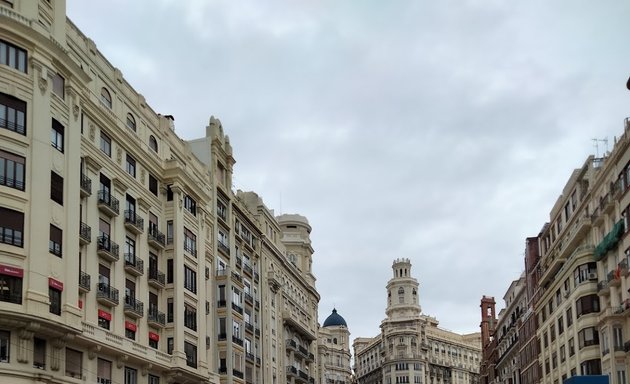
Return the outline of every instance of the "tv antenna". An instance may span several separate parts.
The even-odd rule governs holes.
[[[599,158],[599,147],[600,143],[603,143],[604,145],[604,151],[603,156],[605,156],[608,151],[608,138],[600,139],[594,138],[591,140],[595,143],[593,144],[596,150],[596,158]]]

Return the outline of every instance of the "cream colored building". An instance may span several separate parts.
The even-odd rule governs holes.
[[[311,229],[306,218],[298,215],[275,216],[254,193],[234,193],[230,187],[234,160],[229,140],[219,120],[211,118],[203,138],[185,143],[174,132],[174,117],[157,114],[98,50],[94,42],[80,32],[66,16],[64,0],[0,0],[0,381],[15,383],[218,383],[314,383],[318,381],[316,354],[318,295],[311,269],[313,251],[309,236]]]
[[[381,334],[373,338],[358,338],[353,341],[355,378],[359,384],[389,384],[426,383],[435,384],[478,383],[481,346],[481,338],[479,333],[461,335],[438,327],[438,320],[422,314],[419,302],[419,283],[411,274],[411,263],[409,259],[398,259],[393,262],[392,268],[393,276],[387,284],[387,298],[386,317],[381,324]]]
[[[344,318],[338,314],[336,309],[333,309],[331,314],[326,318],[323,324],[319,329],[318,353],[319,359],[319,370],[320,384],[351,384],[353,380],[351,365],[350,334],[347,324]]]
[[[520,350],[518,329],[523,315],[526,311],[527,307],[525,280],[523,273],[518,280],[514,280],[506,292],[503,298],[505,306],[499,313],[498,319],[495,332],[497,361],[496,362],[497,382],[504,384],[520,384]]]

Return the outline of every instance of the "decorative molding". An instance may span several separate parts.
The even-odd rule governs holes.
[[[101,351],[101,347],[99,344],[88,349],[88,359],[92,360],[97,357],[99,352]]]
[[[92,142],[94,141],[95,137],[95,128],[94,124],[90,122],[89,125],[89,137]]]
[[[125,364],[128,360],[128,355],[119,355],[116,360],[116,364],[117,368],[122,369]]]
[[[150,371],[153,367],[153,365],[149,363],[150,364],[143,365],[141,369],[141,375],[143,376],[147,376],[149,369]]]
[[[118,163],[121,164],[122,164],[122,149],[119,147],[118,146],[116,153],[116,158]]]

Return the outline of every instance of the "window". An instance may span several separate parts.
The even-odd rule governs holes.
[[[167,301],[167,322],[169,323],[173,322],[174,318],[174,314],[173,316],[174,310],[174,305],[173,298],[168,298]]]
[[[156,178],[153,175],[149,174],[149,190],[156,196],[158,196],[158,182]]]
[[[187,304],[184,304],[184,326],[194,331],[198,330],[197,329],[197,317],[196,310],[194,307]]]
[[[125,366],[124,377],[124,384],[137,384],[137,370],[132,368],[126,367]]]
[[[45,369],[46,359],[46,340],[35,337],[33,340],[33,367],[40,369]]]
[[[566,350],[564,345],[563,344],[560,348],[560,361],[563,362],[566,360]]]
[[[103,87],[101,90],[101,98],[100,100],[103,105],[110,109],[112,108],[112,100],[111,96],[109,92],[106,88]]]
[[[98,326],[101,328],[108,330],[110,329],[111,315],[111,314],[101,310],[99,310],[98,313]],[[102,275],[99,276],[99,282],[101,279]]]
[[[17,46],[3,40],[0,40],[0,64],[6,65],[19,71],[27,74],[27,54],[25,50]]]
[[[561,335],[564,331],[564,327],[563,318],[561,315],[557,320],[558,335]]]
[[[197,347],[193,344],[189,342],[185,341],[184,344],[184,350],[186,357],[186,362],[188,366],[195,368],[197,367]]]
[[[184,228],[184,250],[196,257],[196,237],[191,231],[186,228]]]
[[[158,151],[158,145],[157,141],[153,135],[151,135],[149,139],[149,145],[150,149],[157,153]]]
[[[197,293],[197,283],[196,272],[187,266],[184,266],[185,277],[184,286],[186,289],[193,293]]]
[[[580,349],[585,347],[599,344],[599,335],[597,330],[593,327],[588,327],[583,329],[578,332],[579,341],[579,345]]]
[[[623,338],[623,328],[617,325],[613,327],[613,336],[614,346],[615,350],[619,351],[623,351],[623,347],[624,343]]]
[[[148,342],[150,347],[156,349],[158,349],[159,348],[158,343],[159,341],[153,338],[149,337],[149,342]],[[152,382],[150,381],[149,381],[150,383]]]
[[[64,151],[64,126],[60,122],[53,118],[52,120],[51,137],[51,143],[52,147],[63,153]]]
[[[64,181],[62,177],[53,171],[51,171],[51,183],[50,198],[54,201],[63,206],[63,185]]]
[[[22,270],[6,266],[0,266],[0,301],[17,304],[21,304],[22,298],[22,280],[23,272]]]
[[[136,331],[132,329],[126,327],[125,330],[125,337],[132,340],[135,340]]]
[[[573,323],[572,308],[573,307],[569,307],[566,311],[566,316],[567,328],[571,327]]]
[[[0,150],[0,185],[24,191],[25,187],[25,158],[12,153]]]
[[[15,132],[22,135],[26,135],[26,102],[6,94],[0,92],[0,128]],[[2,43],[0,40],[0,50]]]
[[[111,140],[105,133],[101,132],[100,137],[100,150],[104,153],[109,157],[111,157]]]
[[[174,268],[173,259],[167,259],[167,283],[169,284],[173,283],[174,277]]]
[[[60,97],[61,99],[65,99],[65,80],[59,73],[55,73],[52,78],[52,89],[53,93]]]
[[[148,377],[148,384],[160,384],[159,378],[160,377],[149,374]]]
[[[53,288],[54,287],[49,287],[49,302],[50,300],[49,308],[49,312],[54,314],[57,315],[61,315],[61,294],[62,294],[61,290]]]
[[[599,302],[599,297],[595,294],[591,294],[593,295],[589,295],[581,297],[576,301],[576,314],[578,318],[583,315],[586,314],[598,312],[600,311]]]
[[[167,244],[171,244],[173,241],[174,231],[173,226],[173,222],[174,221],[170,220],[168,221],[167,222]]]
[[[168,337],[167,340],[167,354],[172,355],[174,348],[174,338],[172,337]]]
[[[617,371],[617,383],[622,384],[626,384],[626,372],[624,368],[618,368]]]
[[[126,172],[135,178],[136,176],[136,162],[134,158],[131,155],[127,154],[126,157]]]
[[[75,378],[82,378],[82,352],[70,348],[66,348],[66,354],[65,375]]]
[[[136,132],[136,123],[135,119],[131,113],[129,113],[127,114],[126,123],[127,127],[133,131]]]
[[[593,276],[597,279],[597,266],[595,262],[583,264],[577,267],[574,271],[574,281],[576,288],[580,284],[587,281],[591,280]]]
[[[49,249],[50,253],[62,258],[62,230],[55,226],[50,223],[50,232]]]
[[[581,363],[580,365],[581,375],[600,375],[601,373],[601,360],[599,359],[591,359],[593,360],[588,360]]]
[[[187,210],[192,214],[196,216],[196,201],[189,196],[190,195],[185,195],[183,203],[185,209]]]
[[[3,362],[8,363],[10,358],[10,332],[4,331],[0,331],[0,362]]]
[[[98,357],[97,364],[97,383],[104,384],[111,384],[111,371],[112,365],[111,361],[105,360]]]

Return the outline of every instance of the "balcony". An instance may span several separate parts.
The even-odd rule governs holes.
[[[610,292],[608,281],[601,280],[603,281],[599,281],[597,286],[598,292],[598,294],[608,295]]]
[[[232,309],[238,313],[242,315],[243,313],[243,308],[239,305],[233,302],[232,303]]]
[[[97,289],[96,296],[98,302],[104,305],[111,307],[115,306],[119,304],[119,293],[117,289],[112,287],[106,283],[97,283]]]
[[[114,262],[119,260],[119,246],[114,242],[110,240],[109,236],[104,235],[97,238],[97,254],[110,262]]]
[[[143,232],[144,220],[139,216],[132,210],[127,210],[124,212],[125,220],[125,227],[131,232],[135,234],[139,234]]]
[[[252,353],[248,352],[246,354],[246,360],[251,362],[253,363],[255,359],[255,357]]]
[[[149,285],[159,289],[165,287],[165,274],[154,268],[148,268],[147,272],[148,276],[148,281]]]
[[[610,271],[607,275],[607,280],[609,284],[609,286],[619,286],[621,282],[620,275],[621,277],[621,273],[619,269],[617,269]]]
[[[218,340],[221,341],[225,341],[227,338],[227,334],[225,333],[219,333],[218,336]]]
[[[125,263],[124,267],[127,272],[135,276],[143,275],[144,271],[144,265],[143,260],[135,256],[134,254],[126,253],[125,256]]]
[[[139,318],[143,316],[143,302],[137,300],[133,297],[129,296],[125,296],[124,313],[130,317]]]
[[[287,366],[286,369],[287,375],[290,376],[297,377],[298,372],[297,368],[296,368],[292,366]]]
[[[287,340],[285,341],[286,349],[289,350],[297,351],[297,345],[296,341],[292,340]]]
[[[147,320],[149,325],[158,328],[163,328],[165,325],[165,314],[157,310],[157,307],[151,305],[147,313]]]
[[[218,370],[219,372],[219,374],[227,374],[227,367],[225,366],[220,366]]]
[[[249,264],[245,263],[243,265],[243,270],[247,275],[251,277],[252,275],[252,268]]]
[[[80,244],[83,245],[87,244],[91,242],[91,227],[86,224],[82,222],[80,222],[80,229],[79,234],[80,236],[79,241],[80,239]]]
[[[258,283],[259,281],[259,274],[257,272],[253,272],[253,277],[255,282]]]
[[[230,255],[230,251],[229,246],[221,242],[218,242],[217,244],[218,249],[226,255],[228,256]]]
[[[88,292],[90,291],[91,281],[91,276],[85,272],[81,271],[80,270],[79,277],[79,289],[83,292]]]
[[[614,207],[615,203],[614,201],[609,193],[607,193],[607,194],[601,197],[600,200],[600,209],[603,212],[607,213],[611,212]]]
[[[245,323],[245,327],[246,331],[247,331],[251,334],[253,334],[254,330],[254,328],[253,324],[246,322]]]
[[[237,273],[235,272],[231,272],[231,276],[233,280],[237,283],[238,283],[242,284],[242,280],[241,276]]]
[[[224,280],[226,279],[228,275],[228,271],[225,269],[218,269],[216,272],[217,281],[218,280]]]
[[[81,173],[80,178],[80,193],[81,197],[86,197],[91,195],[92,186],[91,185],[91,180],[85,174]]]
[[[243,379],[244,377],[243,372],[239,371],[240,370],[233,369],[233,376],[234,376],[238,378]]]
[[[242,264],[242,260],[241,257],[237,256],[236,257],[236,266],[237,268],[241,268]]]
[[[226,300],[222,299],[224,300],[218,300],[217,302],[217,306],[218,308],[222,308],[226,307]]]
[[[251,305],[253,305],[253,298],[250,294],[246,293],[244,295],[245,302]]]
[[[594,260],[599,261],[604,258],[604,257],[608,252],[616,247],[622,235],[625,230],[625,226],[623,220],[619,220],[613,227],[609,233],[605,235],[601,242],[596,246],[594,253]]]
[[[243,340],[240,338],[234,335],[232,335],[232,342],[238,345],[243,346]]]
[[[165,241],[165,235],[158,230],[155,226],[150,225],[149,228],[147,236],[148,244],[158,249],[164,249],[166,244]]]
[[[194,244],[190,244],[184,243],[184,250],[196,258],[197,256],[197,252],[196,247]]]
[[[111,196],[110,192],[106,190],[100,190],[98,193],[97,207],[105,214],[110,217],[118,216],[119,212],[119,201],[115,197]]]

